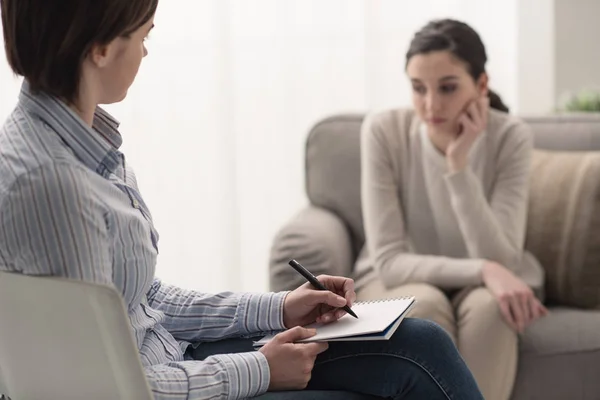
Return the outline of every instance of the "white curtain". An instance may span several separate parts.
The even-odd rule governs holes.
[[[432,18],[455,17],[470,23],[481,34],[488,49],[491,84],[511,106],[516,104],[517,29],[516,0],[223,0],[161,0],[155,20],[156,27],[148,43],[149,53],[125,102],[107,107],[121,122],[125,155],[135,168],[143,195],[151,208],[161,236],[158,275],[172,284],[209,291],[232,290],[268,290],[268,255],[274,234],[291,216],[307,204],[304,188],[304,142],[311,125],[330,114],[410,104],[410,89],[404,73],[404,55],[413,32]],[[19,85],[2,58],[0,65],[0,119],[4,119],[14,105]]]

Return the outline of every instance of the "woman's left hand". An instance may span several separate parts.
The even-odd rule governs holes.
[[[459,116],[458,121],[460,129],[456,136],[450,143],[446,151],[446,158],[450,172],[458,172],[464,170],[468,163],[468,158],[469,152],[474,142],[485,129],[487,125],[489,106],[489,97],[485,96],[470,103],[464,112]]]
[[[315,289],[310,283],[306,283],[288,294],[284,302],[283,311],[284,324],[288,329],[297,326],[304,326],[316,322],[328,323],[337,320],[347,313],[339,308],[347,305],[351,307],[356,298],[356,294],[354,290],[354,281],[349,278],[334,276],[322,275],[317,278],[328,290],[324,291]]]

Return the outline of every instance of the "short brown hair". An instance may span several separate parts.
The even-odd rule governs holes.
[[[82,64],[93,44],[107,44],[118,37],[129,35],[150,20],[156,11],[158,0],[61,0],[57,1],[41,0],[0,0],[5,50],[8,62],[15,74],[23,76],[28,82],[32,91],[41,91],[64,99],[70,102],[77,96]]]

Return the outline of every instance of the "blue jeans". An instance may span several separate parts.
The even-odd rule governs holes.
[[[365,395],[395,399],[423,399],[434,400],[438,399],[483,400],[482,396],[472,375],[451,340],[442,328],[432,322],[420,319],[406,318],[401,324],[392,338],[388,341],[331,342],[329,349],[317,357],[307,390],[333,390],[353,392]],[[211,355],[229,353],[253,351],[252,340],[246,339],[231,339],[213,343],[203,343],[193,350],[191,346],[188,355],[197,360],[201,360]],[[276,394],[266,394],[257,398],[262,400],[271,399],[285,400],[298,398],[298,392],[281,392]]]

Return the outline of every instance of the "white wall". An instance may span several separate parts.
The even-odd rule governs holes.
[[[514,83],[517,94],[516,109],[522,114],[541,114],[546,113],[554,109],[556,100],[555,75],[556,68],[555,57],[555,45],[554,0],[523,0],[517,2],[517,30],[514,45],[517,52],[515,78]]]
[[[521,114],[536,114],[554,112],[560,104],[565,95],[582,89],[600,87],[600,24],[598,20],[600,13],[600,0],[518,0],[518,39],[516,45],[518,49],[516,83],[518,94],[517,108]]]
[[[555,0],[555,41],[556,45],[555,54],[556,94],[559,98],[569,92],[591,87],[600,88],[600,0]]]

